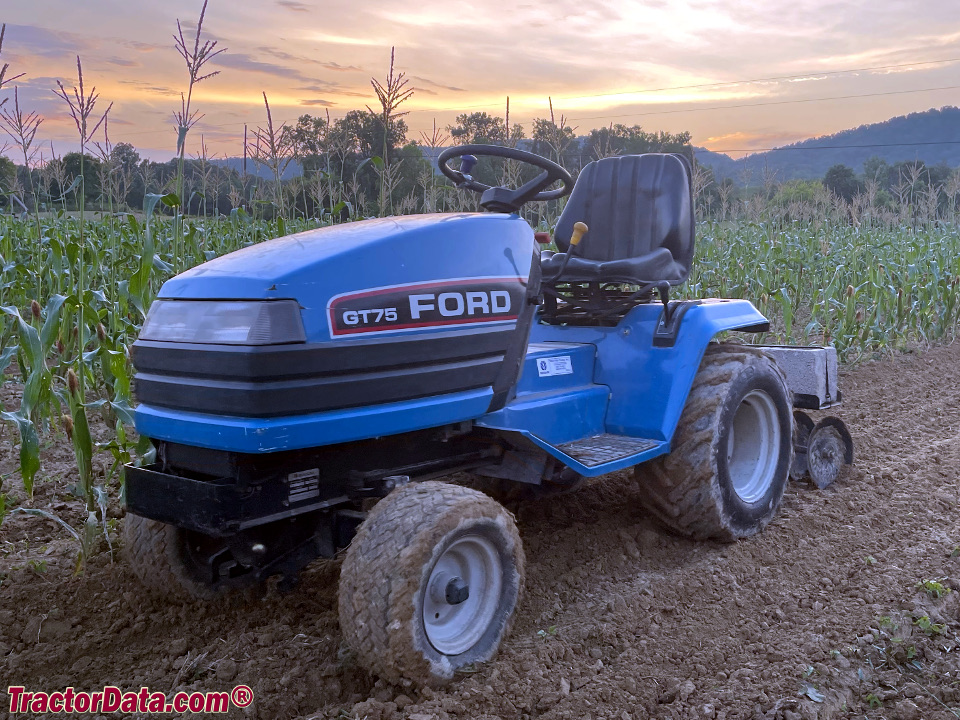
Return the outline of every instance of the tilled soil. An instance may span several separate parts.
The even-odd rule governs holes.
[[[790,485],[778,518],[758,537],[732,544],[690,541],[664,533],[637,507],[640,488],[629,472],[600,478],[574,494],[527,502],[515,508],[527,555],[527,590],[513,631],[496,659],[436,691],[389,685],[365,673],[342,643],[336,608],[337,562],[315,562],[292,594],[280,595],[272,587],[260,598],[178,606],[148,599],[129,570],[103,552],[75,575],[76,543],[52,522],[17,514],[0,527],[0,684],[50,692],[69,686],[89,692],[110,684],[133,690],[219,690],[247,683],[257,699],[235,717],[393,720],[555,718],[636,720],[640,718],[926,718],[960,718],[960,602],[960,343],[863,365],[841,378],[846,404],[837,411],[851,429],[857,448],[856,466],[825,492],[801,482]],[[64,467],[63,478],[41,483],[31,504],[56,512],[77,527],[84,515],[68,494],[69,444],[48,448],[47,467]],[[9,442],[3,442],[2,472],[13,471],[17,459]],[[10,707],[3,695],[0,716]]]

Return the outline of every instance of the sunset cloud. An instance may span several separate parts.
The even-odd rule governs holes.
[[[888,0],[798,0],[792,3],[713,0],[571,0],[536,1],[412,0],[333,2],[329,0],[277,0],[265,3],[209,2],[203,34],[228,49],[210,64],[221,73],[194,88],[194,106],[204,113],[204,138],[218,152],[237,153],[244,126],[264,123],[261,91],[268,93],[276,122],[293,121],[305,111],[329,109],[333,117],[375,103],[369,77],[384,78],[394,45],[397,65],[417,92],[403,107],[412,140],[435,123],[444,128],[461,112],[484,110],[501,115],[509,95],[512,123],[527,125],[549,113],[548,100],[582,132],[609,123],[641,124],[647,130],[691,131],[697,144],[724,150],[768,147],[932,107],[960,103],[960,93],[953,88],[960,54],[960,22],[934,4],[892,2]],[[170,115],[186,86],[186,68],[171,44],[178,16],[187,35],[192,32],[202,0],[147,4],[104,0],[43,0],[40,14],[35,3],[7,3],[0,16],[8,25],[2,60],[27,76],[19,81],[21,102],[47,117],[42,131],[64,148],[72,140],[62,105],[50,91],[58,78],[73,86],[77,54],[83,59],[86,83],[97,85],[105,103],[115,102],[110,139],[131,141],[165,159],[175,151]]]

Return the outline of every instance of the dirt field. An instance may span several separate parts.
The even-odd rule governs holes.
[[[16,515],[0,528],[0,684],[51,692],[68,686],[91,691],[112,683],[126,689],[229,689],[242,682],[253,688],[257,700],[234,717],[396,720],[530,718],[638,720],[642,718],[896,718],[908,720],[960,717],[960,666],[960,343],[860,366],[842,378],[846,403],[840,412],[857,442],[857,466],[836,485],[821,493],[805,483],[790,486],[780,515],[761,536],[732,545],[691,542],[662,533],[632,501],[641,491],[628,473],[598,479],[577,494],[522,505],[517,513],[527,552],[527,591],[513,632],[495,661],[464,675],[440,692],[383,685],[358,668],[341,644],[336,605],[337,563],[315,563],[294,593],[281,597],[272,589],[259,602],[176,607],[146,600],[132,575],[105,552],[74,577],[75,542],[52,522]],[[77,526],[83,521],[79,504],[67,494],[70,475],[41,484],[32,504],[50,509]],[[72,465],[66,443],[47,449],[47,471]],[[7,431],[2,443],[2,473],[14,471],[16,459]],[[0,693],[0,716],[8,710],[9,698]]]

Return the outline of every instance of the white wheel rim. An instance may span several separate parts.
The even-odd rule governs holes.
[[[440,556],[431,572],[424,595],[423,606],[423,621],[428,640],[437,651],[446,655],[458,655],[467,651],[479,641],[495,617],[500,599],[503,580],[502,562],[492,541],[477,535],[468,535],[457,540]],[[470,595],[462,603],[450,604],[446,597],[446,588],[458,577],[468,589]]]
[[[780,422],[775,403],[766,392],[755,390],[745,396],[738,407],[730,427],[727,448],[727,467],[735,492],[745,503],[754,504],[765,496],[775,479],[780,450]]]

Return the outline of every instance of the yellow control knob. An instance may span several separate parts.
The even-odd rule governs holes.
[[[578,246],[584,234],[588,232],[588,226],[582,222],[576,222],[573,227],[573,232],[569,244],[572,247]]]

